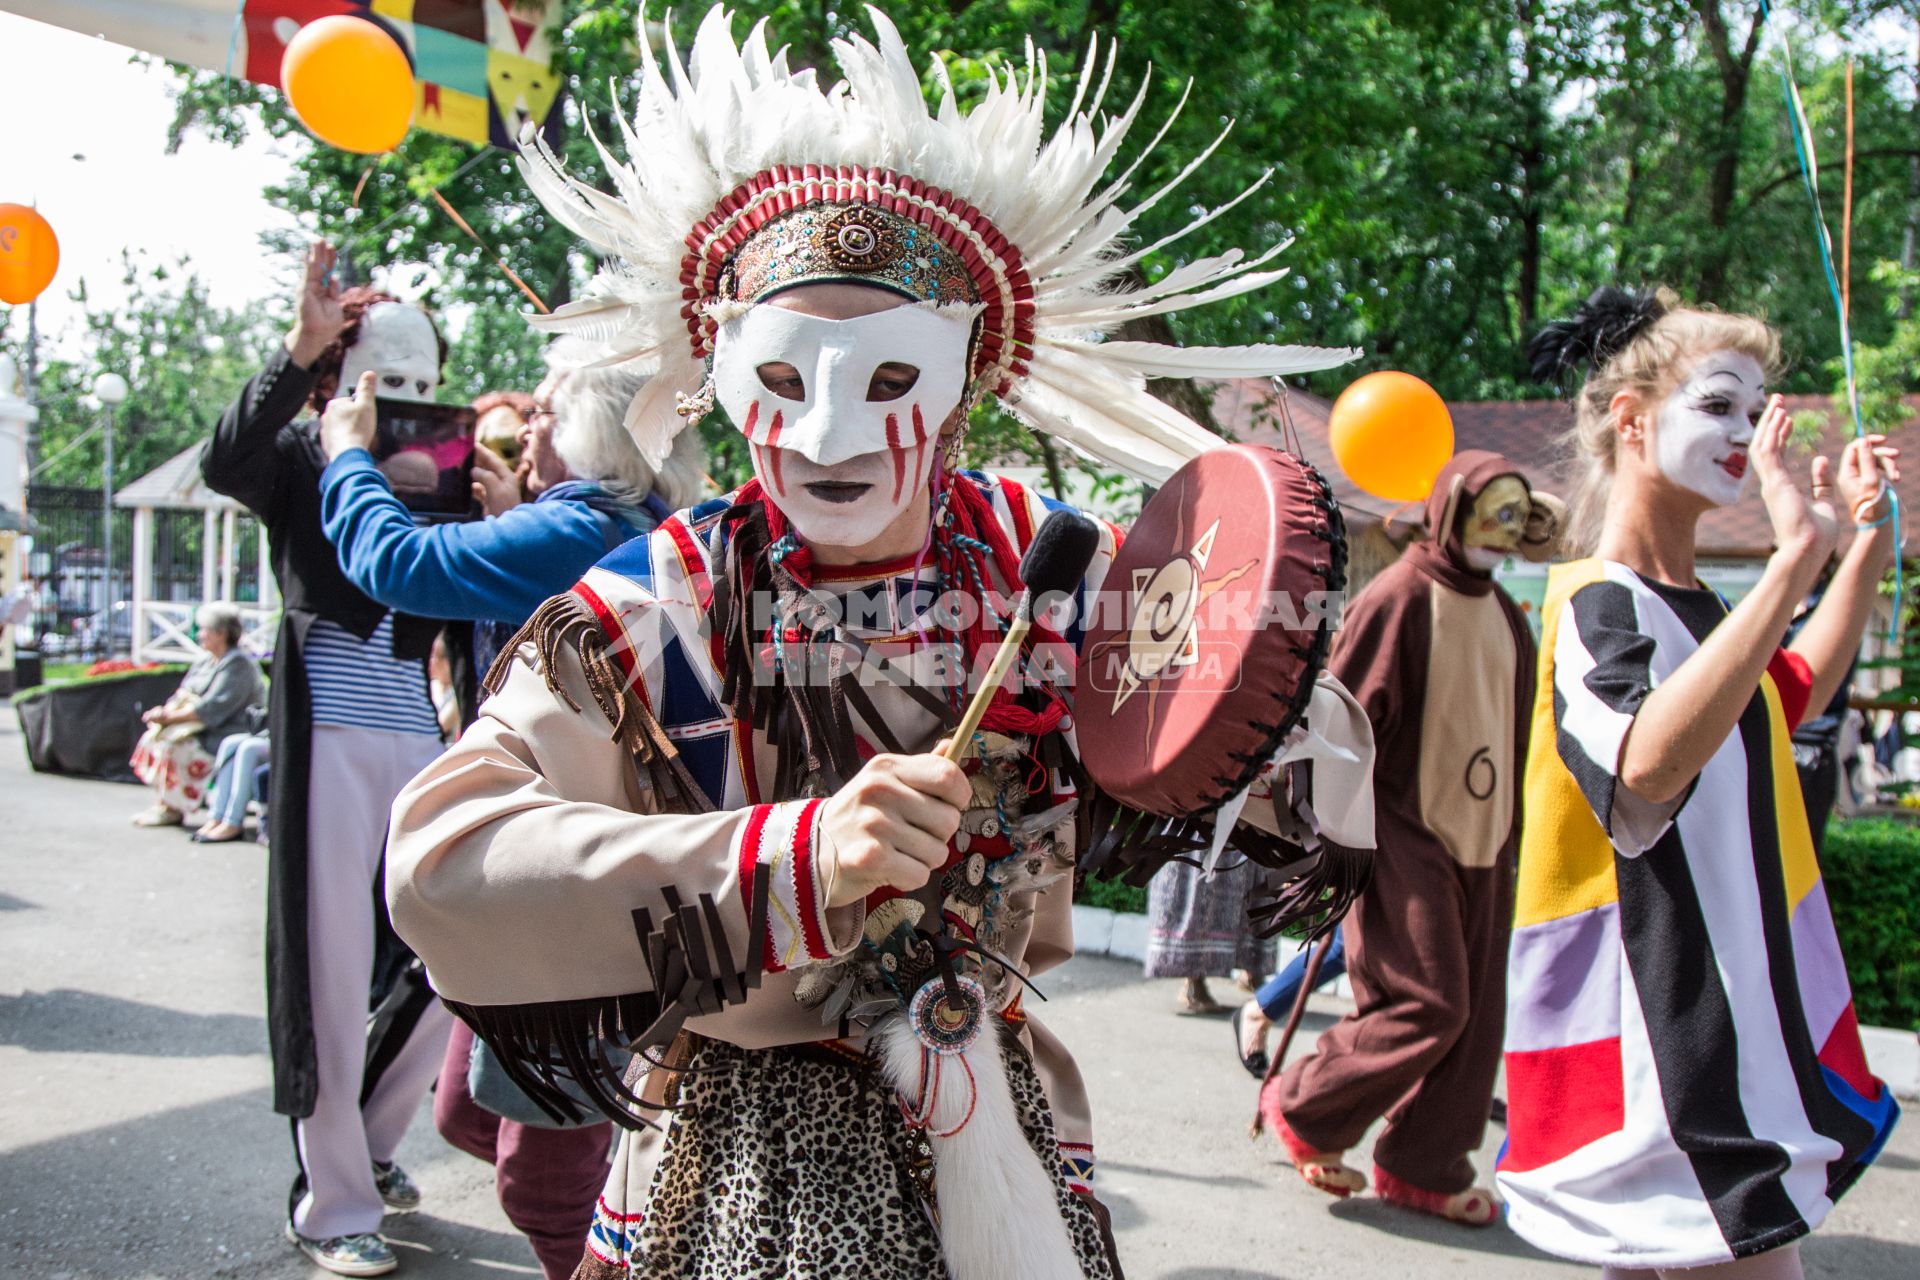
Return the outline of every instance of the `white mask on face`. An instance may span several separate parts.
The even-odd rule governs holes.
[[[377,374],[376,394],[380,399],[432,403],[440,380],[439,340],[428,316],[414,306],[392,302],[376,302],[363,313],[356,339],[344,354],[338,394],[350,394],[362,373],[371,370]]]
[[[1767,402],[1764,370],[1754,358],[1741,352],[1719,351],[1703,356],[1662,406],[1655,425],[1654,456],[1659,469],[1670,481],[1723,507],[1739,501],[1746,487],[1749,448],[1755,433],[1755,425]]]
[[[945,420],[962,400],[975,307],[904,305],[853,319],[831,321],[766,303],[744,308],[720,324],[715,345],[713,381],[717,399],[754,446],[755,457],[772,450],[789,451],[827,468],[859,455],[889,451],[918,452],[922,461]],[[890,400],[868,399],[874,374],[884,364],[904,365],[919,372],[909,390]],[[788,364],[798,371],[801,385],[778,394],[764,383],[760,370],[767,364]],[[769,488],[778,497],[779,483]]]

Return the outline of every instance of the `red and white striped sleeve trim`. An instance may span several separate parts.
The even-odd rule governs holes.
[[[741,830],[738,854],[741,885],[751,885],[754,863],[764,863],[770,871],[766,931],[762,941],[764,970],[777,973],[809,963],[835,958],[822,888],[815,865],[821,800],[815,799],[754,806]]]

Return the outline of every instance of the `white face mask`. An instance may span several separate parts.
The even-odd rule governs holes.
[[[755,473],[800,538],[809,545],[848,548],[862,548],[881,538],[906,511],[917,503],[925,512],[927,473],[900,478],[900,451],[888,450],[858,455],[825,468],[796,453],[781,457],[781,481],[785,494],[775,495],[772,478],[762,470],[761,459],[769,450],[755,449]]]
[[[1748,453],[1757,421],[1767,403],[1764,369],[1752,356],[1732,351],[1717,351],[1704,356],[1661,407],[1655,426],[1654,451],[1657,467],[1670,481],[1723,507],[1738,502],[1745,490],[1749,467]]]
[[[859,547],[877,538],[916,501],[939,446],[939,430],[962,400],[975,308],[904,305],[853,319],[831,320],[759,303],[742,309],[719,324],[712,371],[716,397],[749,440],[755,475],[804,540],[815,545]],[[761,374],[768,365],[790,365],[799,378],[783,382]],[[903,366],[915,376],[904,392],[897,391],[906,371],[881,366]],[[893,390],[893,398],[869,398]]]
[[[362,373],[371,370],[377,374],[376,395],[380,399],[432,403],[440,380],[439,340],[428,316],[416,307],[396,302],[377,302],[362,315],[356,339],[344,354],[338,394],[350,394]]]
[[[825,467],[862,454],[927,446],[962,398],[972,323],[978,308],[905,305],[848,320],[830,320],[760,303],[743,309],[719,325],[712,371],[716,397],[754,446],[795,452]],[[917,373],[909,389],[891,399],[868,398],[881,365],[899,365]],[[769,364],[792,365],[800,383],[769,388],[760,371]]]

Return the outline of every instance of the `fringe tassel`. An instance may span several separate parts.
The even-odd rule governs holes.
[[[1313,850],[1245,824],[1235,828],[1227,847],[1264,870],[1265,896],[1255,898],[1248,915],[1262,938],[1306,927],[1308,938],[1316,938],[1336,926],[1371,881],[1372,851],[1347,848],[1321,839]],[[1115,879],[1143,889],[1155,874],[1174,862],[1200,867],[1214,830],[1211,813],[1167,818],[1134,810],[1095,788],[1085,792],[1078,817],[1079,871],[1095,879]]]
[[[1373,850],[1354,849],[1322,840],[1320,850],[1308,856],[1311,864],[1268,891],[1270,896],[1255,896],[1247,912],[1259,937],[1267,939],[1285,931],[1313,942],[1335,929],[1370,883],[1373,865]]]
[[[582,709],[559,679],[559,654],[570,650],[577,660],[596,704],[612,725],[612,737],[630,752],[644,781],[653,788],[664,811],[683,813],[708,813],[716,807],[687,769],[672,741],[635,693],[613,653],[611,640],[587,604],[571,591],[552,597],[542,604],[498,654],[481,684],[486,695],[496,694],[504,684],[522,645],[534,647],[546,686],[575,711]]]
[[[609,1045],[646,1057],[670,1050],[685,1020],[743,1002],[760,983],[761,971],[752,961],[753,940],[764,935],[770,874],[763,863],[754,874],[744,967],[735,962],[717,905],[709,894],[684,904],[672,888],[663,891],[668,912],[658,923],[647,909],[632,913],[649,980],[649,990],[624,995],[507,1006],[475,1006],[447,1000],[445,1004],[494,1050],[510,1079],[556,1121],[575,1124],[587,1118],[589,1105],[628,1130],[654,1123],[642,1112],[654,1109],[627,1084],[625,1066],[608,1055]]]

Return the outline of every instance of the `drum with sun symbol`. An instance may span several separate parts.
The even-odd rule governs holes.
[[[1238,444],[1209,451],[1183,466],[1149,502],[1125,539],[1085,630],[1073,705],[1078,745],[1086,772],[1105,795],[1143,815],[1185,819],[1205,815],[1247,787],[1303,715],[1331,645],[1345,582],[1345,527],[1325,479],[1292,452]]]

